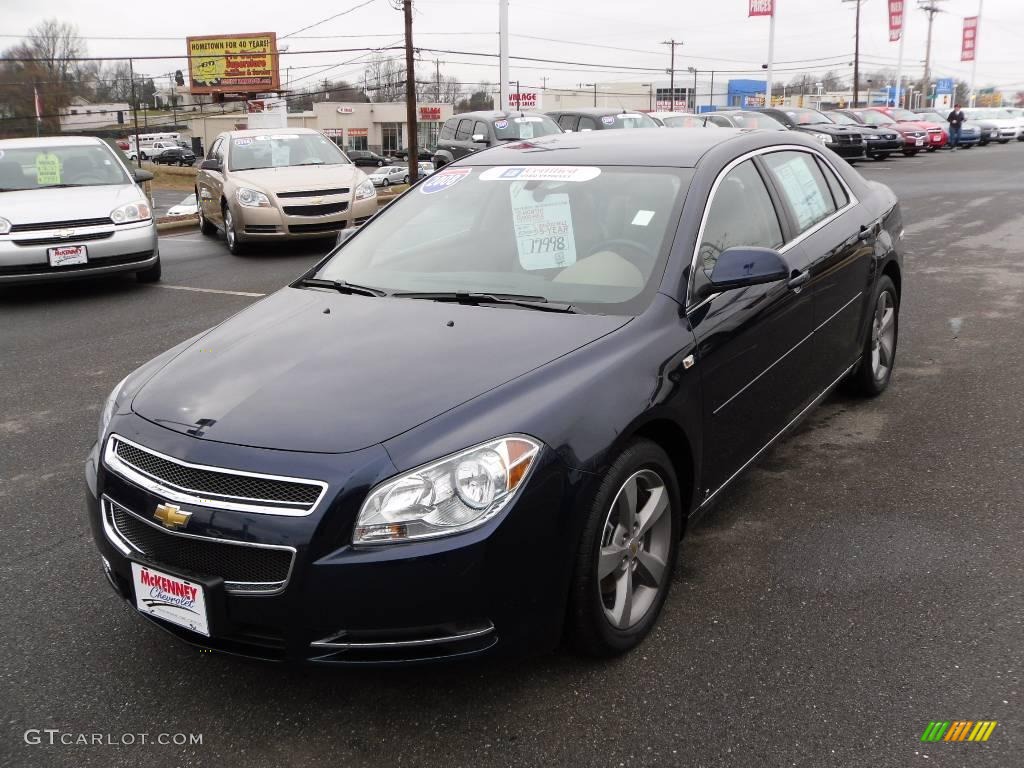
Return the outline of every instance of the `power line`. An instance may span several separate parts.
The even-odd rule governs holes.
[[[371,4],[377,0],[366,0],[346,10],[316,22],[300,29],[295,32],[284,35],[281,39],[285,39],[293,36],[335,19],[339,18]]]

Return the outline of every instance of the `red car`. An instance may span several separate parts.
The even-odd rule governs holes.
[[[949,138],[946,127],[938,123],[922,120],[914,113],[905,109],[893,107],[872,107],[867,110],[876,111],[886,115],[901,124],[913,125],[928,132],[926,148],[928,152],[933,152],[947,145]]]

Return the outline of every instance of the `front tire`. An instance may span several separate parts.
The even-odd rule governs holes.
[[[589,508],[577,554],[570,596],[567,629],[571,643],[581,653],[598,657],[607,657],[621,654],[637,646],[655,625],[669,591],[681,532],[682,512],[678,484],[670,459],[659,446],[647,440],[635,440],[616,458],[600,483]]]
[[[888,159],[891,153],[885,152],[878,152],[873,155],[872,159],[876,161],[883,161]]]
[[[407,185],[409,184],[409,177],[407,173],[404,177],[404,179],[403,183]]]
[[[225,207],[223,211],[225,236],[226,242],[229,252],[233,255],[240,255],[244,252],[245,247],[238,237],[236,229],[233,215],[229,207]]]
[[[156,262],[149,268],[136,272],[136,278],[139,283],[153,283],[157,282],[161,279],[162,269],[159,255]]]
[[[913,157],[917,155],[919,151],[917,148],[912,150],[903,150],[902,153],[907,157]]]
[[[854,392],[866,397],[877,397],[888,387],[894,366],[898,340],[899,298],[892,280],[886,275],[882,275],[875,289],[872,315],[868,319],[868,325],[860,363],[850,379],[850,383]]]
[[[390,183],[389,179],[385,178],[384,178],[382,182],[382,186],[385,187],[389,187]]]

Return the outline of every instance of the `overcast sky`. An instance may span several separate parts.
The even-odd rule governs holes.
[[[707,70],[757,70],[767,57],[768,19],[747,19],[747,0],[634,0],[598,3],[591,0],[510,0],[511,54],[577,62],[571,65],[513,61],[510,75],[525,87],[542,85],[575,87],[580,81],[648,81],[662,77],[655,71],[668,67],[668,48],[660,42],[674,36],[685,44],[677,51],[677,70],[695,65],[704,81]],[[183,55],[186,35],[275,31],[280,38],[365,1],[361,0],[306,0],[290,3],[279,0],[246,0],[242,2],[112,4],[107,0],[41,0],[35,3],[5,3],[2,44],[10,44],[42,18],[55,17],[76,24],[93,56]],[[441,58],[443,71],[467,82],[497,81],[497,61],[426,50],[435,49],[497,53],[498,0],[416,0],[414,39],[425,63],[420,78],[429,75],[435,58]],[[832,0],[777,0],[776,79],[788,81],[802,70],[818,74],[829,68],[851,73],[855,4]],[[986,0],[979,36],[978,88],[993,84],[1009,91],[1024,90],[1024,7],[1021,0]],[[385,0],[373,0],[369,5],[280,41],[295,52],[329,48],[359,48],[400,43],[403,36],[403,16]],[[969,79],[972,66],[959,60],[962,17],[977,14],[979,0],[947,0],[934,24],[933,75]],[[359,52],[282,56],[282,70],[291,65],[291,84],[304,87],[327,78],[358,80],[362,69]],[[862,69],[895,68],[899,45],[887,40],[887,0],[864,0],[862,10]],[[919,76],[925,51],[926,15],[915,9],[916,0],[909,0],[904,71]],[[136,69],[153,75],[184,67],[183,60],[137,62]],[[716,75],[716,87],[726,79],[757,76],[740,72]],[[606,69],[585,71],[584,63],[608,65]]]

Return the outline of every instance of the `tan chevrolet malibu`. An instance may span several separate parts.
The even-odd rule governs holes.
[[[235,254],[242,252],[247,243],[302,238],[335,238],[341,230],[360,225],[377,210],[375,186],[344,154],[334,143],[315,130],[302,128],[234,130],[220,134],[213,143],[195,178],[202,234],[213,236],[222,228],[229,250]]]

